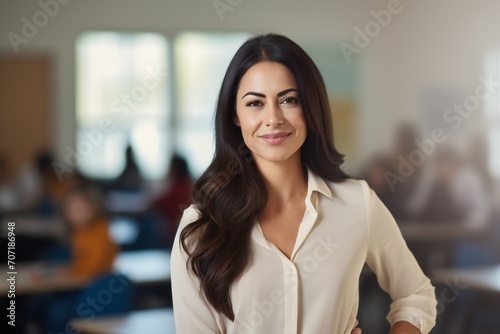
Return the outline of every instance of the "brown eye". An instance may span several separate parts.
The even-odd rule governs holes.
[[[285,98],[280,102],[286,104],[290,104],[297,103],[298,101],[298,99],[294,97],[289,97]]]
[[[253,107],[262,106],[262,103],[259,101],[252,101],[248,103],[245,105],[248,107]]]

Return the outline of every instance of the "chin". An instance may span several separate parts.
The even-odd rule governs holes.
[[[285,162],[289,160],[293,157],[293,155],[273,154],[262,154],[264,155],[259,155],[257,156],[257,160],[259,160],[272,163],[281,163]]]

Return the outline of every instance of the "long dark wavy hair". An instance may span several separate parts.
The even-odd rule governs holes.
[[[267,192],[263,179],[252,158],[250,150],[245,146],[240,128],[234,124],[236,113],[236,95],[241,78],[250,67],[262,61],[271,61],[285,65],[293,74],[297,83],[298,93],[307,127],[307,137],[301,149],[301,162],[322,178],[335,182],[341,182],[349,177],[340,169],[344,156],[335,149],[331,114],[326,90],[321,74],[312,60],[301,47],[286,37],[275,34],[267,34],[250,38],[238,50],[230,63],[222,83],[215,114],[215,154],[211,164],[195,184],[193,192],[194,203],[200,212],[199,218],[184,228],[180,235],[181,245],[189,257],[187,265],[200,280],[202,290],[206,298],[216,311],[234,321],[234,313],[230,296],[230,286],[244,271],[250,260],[250,235],[252,228],[265,206],[267,199]]]

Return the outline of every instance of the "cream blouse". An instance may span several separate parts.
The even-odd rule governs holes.
[[[237,334],[295,334],[349,334],[353,328],[358,310],[359,278],[365,262],[376,273],[380,286],[389,293],[393,301],[387,319],[392,324],[398,321],[407,321],[417,327],[424,334],[428,333],[435,324],[437,301],[430,280],[425,276],[408,248],[391,214],[365,182],[351,179],[341,183],[327,182],[308,170],[308,192],[305,200],[306,211],[300,226],[291,259],[287,258],[279,249],[265,238],[259,224],[255,224],[251,234],[251,262],[242,276],[232,284],[230,293],[235,315],[234,322],[214,310],[200,291],[199,279],[186,268],[187,255],[179,244],[179,233],[185,226],[198,218],[199,213],[193,204],[185,211],[173,246],[171,264],[174,316],[178,334],[232,333]]]

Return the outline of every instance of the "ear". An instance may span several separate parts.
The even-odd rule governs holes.
[[[233,119],[233,123],[237,126],[239,127],[241,126],[240,123],[239,119],[236,115]]]

